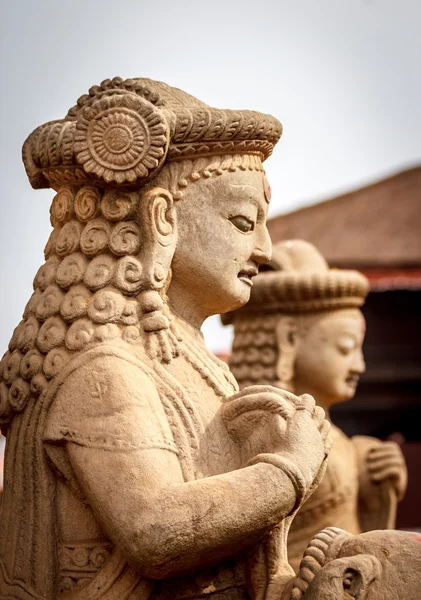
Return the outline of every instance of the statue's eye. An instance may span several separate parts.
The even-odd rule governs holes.
[[[254,230],[255,225],[253,221],[244,216],[238,215],[239,216],[229,217],[231,218],[229,220],[233,223],[235,227],[244,233],[247,233]]]
[[[355,340],[351,338],[342,338],[339,340],[338,347],[340,352],[344,355],[348,355],[353,351],[356,349],[357,344]]]

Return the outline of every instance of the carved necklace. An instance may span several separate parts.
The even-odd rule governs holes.
[[[189,332],[190,326],[177,316],[176,320],[181,322],[178,327],[187,335],[183,335],[179,345],[180,353],[185,359],[214,391],[216,395],[226,399],[237,391],[237,384],[227,365],[221,361],[204,346],[202,335],[197,332],[193,332],[194,340]],[[217,376],[222,372],[223,378]]]

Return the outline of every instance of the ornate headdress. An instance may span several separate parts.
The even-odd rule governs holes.
[[[23,158],[29,179],[34,188],[53,187],[59,183],[95,180],[101,183],[130,187],[138,187],[157,174],[165,162],[204,156],[231,154],[245,154],[258,156],[262,161],[270,155],[282,132],[282,126],[274,117],[247,110],[236,111],[211,108],[189,94],[160,82],[141,78],[124,80],[117,77],[90,88],[88,95],[82,95],[64,119],[47,123],[37,128],[26,141],[23,148]]]

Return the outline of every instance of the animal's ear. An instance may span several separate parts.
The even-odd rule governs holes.
[[[296,321],[294,317],[280,317],[276,327],[276,337],[278,354],[278,358],[276,368],[276,374],[280,387],[292,391],[292,381],[294,374],[294,366],[297,352],[298,342],[298,329]]]
[[[382,569],[380,561],[374,556],[366,554],[362,554],[349,557],[345,557],[328,562],[318,573],[311,583],[303,597],[303,600],[368,600],[369,596],[368,593],[369,589],[380,577]]]
[[[353,568],[347,568],[342,577],[342,584],[344,593],[346,596],[350,596],[350,598],[360,598],[364,585],[364,581],[361,572]]]

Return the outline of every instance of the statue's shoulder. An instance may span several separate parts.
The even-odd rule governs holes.
[[[159,438],[160,447],[164,446],[173,449],[173,442],[161,400],[156,375],[153,371],[152,364],[142,352],[133,351],[123,346],[101,345],[85,351],[71,360],[49,390],[50,404],[43,440],[54,443],[69,441],[93,447],[129,449],[142,447],[156,442],[151,438]]]
[[[69,386],[70,382],[75,382],[87,379],[91,381],[101,377],[107,380],[120,379],[129,376],[129,380],[135,375],[136,379],[154,380],[156,377],[153,364],[142,347],[133,347],[128,344],[99,344],[77,354],[70,360],[53,381],[49,393],[55,395],[63,385]]]

